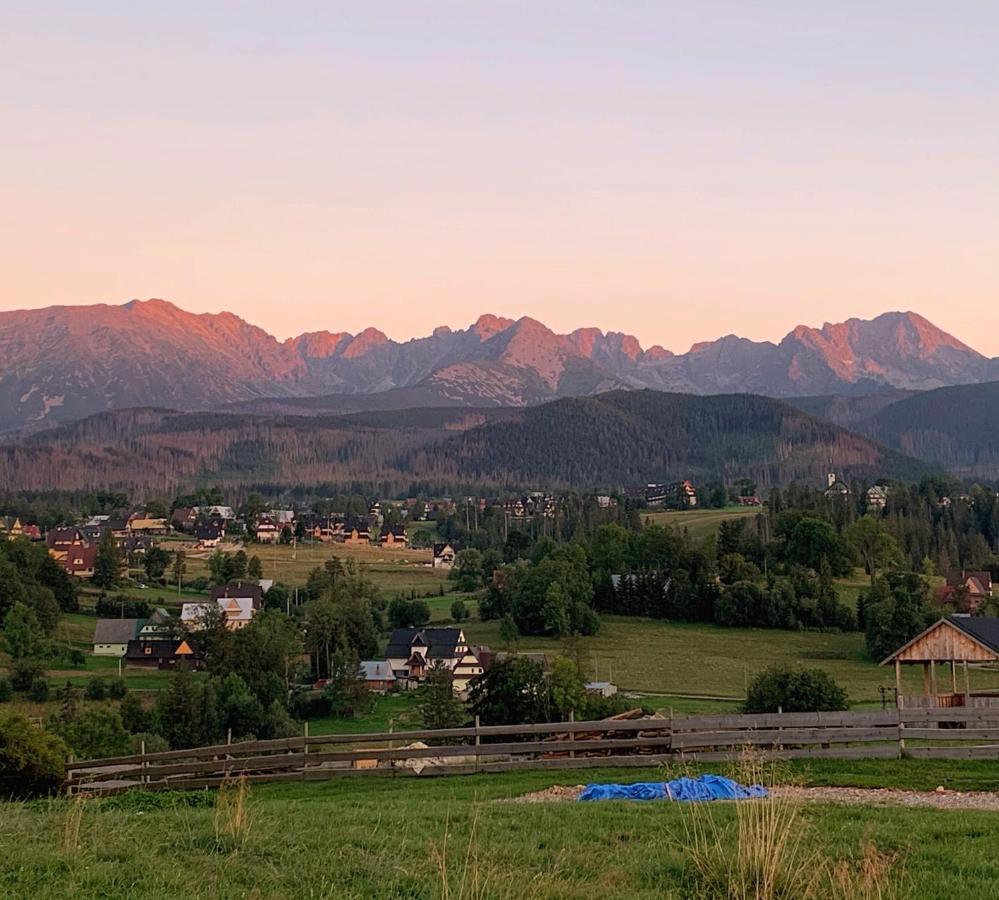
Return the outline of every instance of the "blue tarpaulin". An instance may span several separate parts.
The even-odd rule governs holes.
[[[640,800],[667,800],[690,801],[733,800],[763,798],[768,796],[767,790],[759,785],[745,786],[722,776],[707,774],[695,779],[685,777],[666,782],[641,782],[633,784],[591,784],[586,787],[578,799],[582,801],[613,799]]]

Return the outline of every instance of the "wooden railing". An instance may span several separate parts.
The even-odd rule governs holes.
[[[720,761],[736,759],[750,751],[768,759],[821,758],[849,759],[914,757],[999,759],[999,709],[959,708],[847,712],[709,716],[555,723],[296,737],[278,740],[252,741],[69,763],[68,791],[110,794],[140,786],[152,790],[212,787],[242,775],[250,781],[302,780],[374,775],[433,776],[507,771],[515,769],[650,766],[687,760]]]

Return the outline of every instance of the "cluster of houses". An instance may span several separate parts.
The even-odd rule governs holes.
[[[249,624],[253,617],[264,606],[264,591],[261,584],[254,582],[235,582],[212,589],[208,600],[190,600],[182,603],[179,618],[172,618],[165,609],[157,609],[147,618],[98,619],[93,638],[93,655],[115,657],[123,660],[125,665],[150,668],[171,669],[183,660],[193,669],[200,668],[204,661],[203,655],[193,648],[189,638],[191,634],[218,620],[228,630],[238,630]]]

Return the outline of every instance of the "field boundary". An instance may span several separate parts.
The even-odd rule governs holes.
[[[904,757],[947,759],[999,759],[999,708],[955,708],[815,713],[744,714],[495,726],[295,737],[277,740],[237,742],[189,749],[69,762],[66,788],[69,793],[112,794],[138,787],[155,790],[215,787],[232,778],[243,777],[252,782],[309,780],[372,776],[442,776],[529,769],[573,769],[610,766],[637,767],[689,761],[729,761],[751,752],[765,759],[895,759]]]

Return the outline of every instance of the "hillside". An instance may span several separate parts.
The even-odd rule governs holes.
[[[621,391],[590,398],[569,398],[526,409],[437,409],[359,413],[345,416],[283,417],[176,412],[159,409],[137,409],[104,414],[0,447],[0,490],[88,490],[109,487],[168,496],[193,484],[346,485],[362,482],[390,492],[406,491],[411,484],[556,487],[637,486],[652,480],[751,477],[763,487],[795,480],[820,483],[829,467],[856,477],[910,476],[924,470],[921,464],[834,425],[813,418],[781,402],[749,395],[702,397],[646,391]]]
[[[585,327],[560,335],[529,316],[514,320],[484,314],[465,330],[439,326],[428,336],[399,343],[373,327],[358,333],[315,331],[282,342],[231,313],[194,315],[160,299],[119,305],[63,306],[0,313],[0,430],[39,430],[104,411],[139,406],[159,406],[188,411],[220,408],[265,415],[326,415],[365,410],[433,406],[528,406],[562,397],[587,396],[627,387],[699,394],[750,393],[779,397],[813,394],[866,394],[892,387],[908,390],[978,382],[999,375],[997,365],[914,313],[890,312],[869,321],[855,319],[818,328],[799,326],[777,343],[751,341],[731,335],[675,353],[657,345],[644,350],[634,336]]]
[[[983,480],[999,480],[999,422],[992,413],[999,407],[999,381],[979,384],[948,387],[917,393],[898,392],[863,398],[847,397],[801,398],[788,401],[811,414],[822,416],[906,454],[947,469],[959,477]]]

